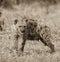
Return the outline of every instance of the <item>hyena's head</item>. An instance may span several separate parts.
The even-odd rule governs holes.
[[[24,33],[25,29],[27,25],[27,21],[29,21],[27,19],[23,19],[19,25],[20,32],[23,33]]]
[[[36,20],[30,19],[24,19],[20,25],[19,27],[21,32],[24,33],[24,31],[29,30],[31,30],[32,26],[33,28],[37,26]],[[28,30],[27,28],[28,26]],[[33,27],[33,25],[34,25],[34,26]]]

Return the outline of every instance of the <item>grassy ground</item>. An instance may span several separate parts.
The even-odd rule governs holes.
[[[5,23],[5,24],[4,28],[6,33],[5,32],[5,35],[3,31],[2,34],[0,36],[0,62],[60,62],[60,5],[59,4],[57,5],[50,6],[48,10],[48,14],[46,8],[44,7],[40,7],[38,3],[34,3],[36,4],[28,5],[30,6],[23,4],[24,5],[14,6],[14,9],[10,10],[3,9],[1,8],[2,13],[3,11],[2,18],[0,19],[4,19]],[[36,41],[29,41],[27,40],[24,51],[23,56],[21,55],[19,58],[15,52],[10,53],[10,49],[12,49],[14,43],[13,34],[11,32],[11,25],[12,25],[14,20],[17,18],[19,21],[19,25],[22,19],[22,17],[24,17],[25,16],[33,19],[37,19],[39,21],[37,22],[41,24],[45,24],[48,25],[51,29],[53,38],[52,36],[52,43],[55,45],[55,49],[57,51],[53,54],[48,53],[50,52],[50,49],[46,46],[45,46],[39,41],[40,42]],[[20,45],[22,41],[20,38],[19,41],[19,47],[22,45]]]

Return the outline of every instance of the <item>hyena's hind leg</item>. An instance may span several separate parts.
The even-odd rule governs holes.
[[[41,29],[40,35],[40,39],[43,43],[44,44],[50,48],[51,49],[51,53],[55,52],[55,50],[54,46],[51,41],[51,36],[52,38],[50,28],[47,26],[43,26]]]
[[[42,38],[40,38],[41,42],[46,46],[48,46],[51,50],[50,54],[51,53],[54,53],[55,52],[55,48],[53,44],[49,41],[46,41]]]
[[[47,46],[51,49],[51,52],[49,53],[54,53],[55,52],[55,48],[53,44],[51,42],[47,42]]]

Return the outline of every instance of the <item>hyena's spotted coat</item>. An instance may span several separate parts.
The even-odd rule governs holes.
[[[35,20],[29,19],[24,20],[26,21],[26,25],[24,26],[19,26],[22,27],[23,30],[20,31],[23,33],[23,40],[21,49],[22,53],[24,51],[24,47],[27,39],[30,40],[39,40],[37,41],[42,40],[40,41],[51,49],[51,52],[54,52],[55,51],[54,46],[51,42],[50,37],[51,39],[51,35],[50,28],[47,26],[40,26],[39,30],[37,26],[39,25],[37,25],[37,21]]]

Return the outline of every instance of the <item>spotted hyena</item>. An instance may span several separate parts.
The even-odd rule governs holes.
[[[47,46],[51,49],[51,52],[54,52],[55,51],[54,46],[51,42],[51,38],[50,40],[51,36],[50,28],[47,26],[41,26],[38,28],[37,20],[29,19],[27,19],[25,20],[26,24],[19,27],[22,28],[21,31],[21,33],[24,33],[22,35],[24,36],[22,37],[23,39],[21,50],[23,52],[24,51],[24,47],[26,42],[26,40],[38,40],[39,41],[40,39],[42,43]]]

